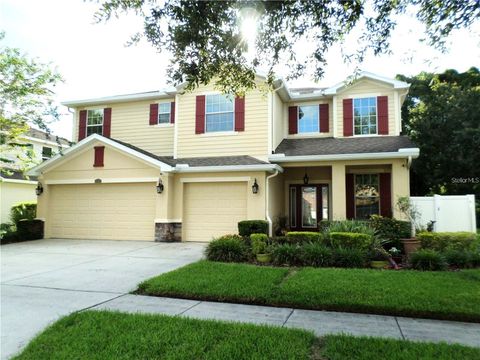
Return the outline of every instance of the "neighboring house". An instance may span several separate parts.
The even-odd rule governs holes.
[[[268,92],[257,90],[247,93],[244,98],[233,98],[220,94],[211,86],[201,86],[192,92],[183,93],[183,85],[168,90],[69,102],[63,104],[75,110],[73,138],[78,144],[33,169],[30,174],[38,176],[44,190],[38,201],[38,216],[45,221],[47,237],[99,239],[175,241],[210,241],[212,237],[237,231],[237,222],[246,219],[266,219],[271,223],[284,216],[292,230],[315,230],[321,219],[367,218],[370,214],[398,215],[393,205],[398,196],[409,195],[409,170],[412,159],[418,157],[420,151],[401,133],[401,107],[409,88],[409,84],[364,72],[353,84],[342,83],[329,88],[289,89],[282,80],[275,81],[275,90]]]
[[[20,202],[29,201],[36,201],[37,197],[35,193],[35,189],[37,185],[37,178],[34,176],[25,176],[21,170],[22,165],[20,163],[21,160],[30,162],[36,164],[49,159],[59,152],[59,148],[66,149],[70,144],[68,140],[54,136],[42,131],[31,128],[26,134],[22,136],[19,142],[23,143],[27,146],[13,149],[7,153],[2,155],[2,157],[10,159],[13,163],[2,163],[2,172],[0,172],[0,213],[1,223],[10,222],[10,210],[13,205]],[[26,152],[31,150],[31,159],[27,159]]]

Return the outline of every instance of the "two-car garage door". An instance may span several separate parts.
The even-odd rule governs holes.
[[[155,183],[129,183],[125,184],[91,184],[69,185],[51,185],[48,214],[49,219],[50,236],[60,238],[101,239],[126,240],[146,240],[153,241],[154,235],[155,202],[156,200]]]
[[[184,183],[183,240],[186,241],[209,241],[214,237],[228,234],[237,233],[237,225],[239,221],[247,219],[247,182],[212,182],[208,183]]]

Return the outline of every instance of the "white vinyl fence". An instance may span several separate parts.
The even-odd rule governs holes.
[[[429,221],[435,221],[434,227],[434,231],[439,232],[467,231],[472,232],[476,232],[475,199],[475,195],[435,195],[430,197],[410,197],[411,201],[416,207],[421,215],[417,225],[425,227]]]

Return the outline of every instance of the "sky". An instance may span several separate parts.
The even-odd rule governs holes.
[[[136,46],[127,47],[126,43],[132,34],[142,30],[142,20],[132,15],[100,24],[95,23],[93,16],[98,4],[81,0],[0,0],[0,31],[5,31],[5,39],[3,45],[19,48],[23,52],[57,68],[66,81],[56,87],[56,101],[63,101],[148,91],[161,89],[167,86],[166,69],[170,59],[164,54],[159,53],[145,41]],[[455,31],[448,40],[448,54],[443,54],[421,43],[419,39],[423,33],[423,26],[409,13],[398,18],[398,25],[391,41],[391,54],[378,57],[368,56],[360,68],[387,77],[393,77],[397,74],[414,75],[422,71],[440,72],[452,68],[463,72],[472,66],[480,66],[480,25],[478,21],[472,29]],[[331,86],[343,80],[351,74],[353,66],[343,63],[340,46],[335,46],[327,53],[328,65],[325,72],[325,77],[316,85],[321,86]],[[55,134],[71,139],[72,117],[66,107],[61,107],[62,116],[59,122],[51,124],[51,129]],[[292,87],[313,85],[312,79],[305,77],[289,83]],[[347,51],[354,48],[355,40],[352,36],[344,45]],[[286,76],[280,68],[280,76]]]

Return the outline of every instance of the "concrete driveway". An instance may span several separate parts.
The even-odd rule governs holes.
[[[6,359],[18,352],[24,346],[40,331],[59,318],[72,312],[92,307],[120,296],[134,290],[139,282],[155,275],[173,270],[177,268],[198,260],[202,257],[205,244],[195,243],[158,243],[139,241],[110,241],[49,239],[0,246],[1,264],[1,358]]]

